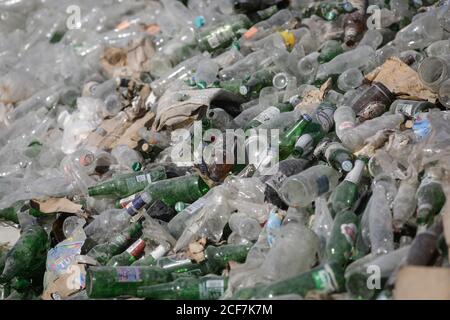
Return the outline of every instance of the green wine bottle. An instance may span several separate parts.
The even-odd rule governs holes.
[[[25,201],[19,201],[15,203],[10,207],[0,210],[0,220],[10,221],[19,224],[18,213],[23,206],[25,205]],[[41,217],[46,214],[44,214],[38,210],[35,209],[28,206],[27,207],[29,211],[29,214],[35,217]]]
[[[318,57],[318,62],[321,64],[328,62],[332,60],[337,56],[344,52],[341,42],[340,42],[336,40],[330,40],[326,42],[325,42],[324,46],[321,48],[320,53]]]
[[[247,255],[253,244],[245,245],[237,245],[229,244],[216,247],[214,246],[208,246],[205,251],[205,259],[204,263],[206,267],[207,273],[220,273],[227,266],[230,261],[234,261],[240,263],[244,263],[246,259]]]
[[[262,69],[252,74],[248,80],[244,82],[244,83],[239,89],[240,94],[245,97],[249,99],[254,99],[258,98],[260,93],[263,88],[267,87],[272,86],[273,78],[277,73],[275,69]]]
[[[343,267],[345,267],[349,262],[352,256],[355,246],[358,228],[357,227],[359,221],[357,216],[351,211],[340,211],[336,216],[331,230],[331,234],[326,246],[326,260],[330,263],[336,263]]]
[[[361,180],[364,170],[365,166],[365,162],[359,159],[355,161],[355,165],[353,169],[348,173],[346,177],[336,188],[332,193],[329,199],[331,206],[331,213],[333,217],[339,212],[345,210],[351,210],[353,206],[356,202],[358,198],[358,186]]]
[[[47,255],[50,243],[47,232],[33,220],[32,222],[25,225],[21,225],[22,229],[20,237],[14,246],[8,253],[5,260],[2,274],[0,276],[0,285],[11,281],[14,277],[29,278],[38,277],[44,274]]]
[[[134,223],[123,231],[110,241],[106,243],[95,245],[87,254],[87,255],[97,260],[100,264],[104,265],[114,256],[122,252],[131,241],[137,238],[140,234],[142,230],[142,225],[139,223]]]
[[[286,130],[280,139],[279,148],[279,159],[282,160],[286,159],[293,151],[297,140],[302,134],[306,132],[306,129],[313,119],[308,115],[304,114],[299,121]]]
[[[268,285],[261,284],[251,288],[242,289],[238,291],[233,295],[232,299],[266,299],[282,295],[293,294],[297,294],[304,297],[311,292],[317,292],[327,294],[344,291],[345,287],[344,270],[338,263],[326,263],[296,276]]]
[[[123,296],[137,296],[137,291],[139,287],[148,286],[168,282],[173,280],[172,274],[166,270],[156,267],[134,267],[130,266],[124,267],[118,267],[105,266],[101,267],[89,267],[86,276],[86,290],[89,298],[109,298]]]
[[[159,259],[165,255],[169,250],[169,246],[167,245],[159,245],[149,254],[143,258],[132,263],[131,265],[134,266],[156,266],[157,264],[158,259]]]
[[[152,286],[140,287],[137,291],[137,296],[141,298],[154,299],[200,300],[217,300],[222,296],[227,288],[228,279],[224,277],[213,275],[208,275],[200,278],[188,277],[181,277],[172,282]]]
[[[440,180],[439,172],[440,172],[439,168],[428,168],[417,190],[416,196],[417,200],[417,221],[419,225],[424,226],[431,222],[432,218],[438,213],[440,212],[445,203],[446,197],[441,184]]]
[[[140,172],[136,172],[117,176],[110,180],[88,188],[88,192],[89,196],[105,196],[123,198],[141,191],[154,181],[163,180],[167,178],[166,172],[164,167],[160,166],[152,169]]]
[[[146,245],[144,240],[140,239],[139,239],[134,243],[125,251],[118,255],[114,256],[108,261],[107,265],[110,266],[128,266],[130,265],[137,260],[142,253]]]
[[[209,191],[209,187],[199,175],[187,175],[184,176],[155,182],[150,184],[144,189],[144,193],[147,193],[153,201],[160,200],[170,207],[172,207],[178,202],[192,203],[204,195]]]

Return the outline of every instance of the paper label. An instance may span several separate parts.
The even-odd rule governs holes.
[[[252,27],[247,31],[243,34],[243,37],[248,40],[249,39],[251,39],[256,33],[257,35],[258,30],[259,29],[254,26]]]
[[[357,230],[356,225],[352,223],[348,224],[343,224],[340,226],[341,232],[345,237],[348,242],[353,246],[356,240]]]
[[[116,270],[118,278],[118,282],[141,282],[142,280],[140,274],[139,267],[117,267]]]
[[[318,194],[319,195],[323,194],[329,191],[329,180],[327,176],[325,174],[324,176],[320,176],[316,181],[317,186]]]
[[[199,284],[200,301],[201,300],[216,300],[220,298],[224,293],[225,289],[225,284],[223,279],[217,280],[207,280],[206,282]]]
[[[324,269],[316,271],[317,272],[312,273],[312,277],[314,281],[317,290],[324,293],[329,293],[337,291],[337,287],[333,272],[329,267],[327,264]]]
[[[132,256],[134,257],[138,257],[142,252],[146,245],[144,240],[140,239],[139,239],[129,247],[126,251],[128,253]]]
[[[152,181],[150,173],[142,175],[140,175],[136,176],[136,181],[140,183],[142,182],[146,182],[151,183]]]

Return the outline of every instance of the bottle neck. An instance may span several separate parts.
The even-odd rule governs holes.
[[[354,167],[347,175],[345,179],[345,181],[348,181],[353,183],[357,185],[360,181],[362,177],[365,166],[365,165],[364,161],[357,159],[354,165]]]
[[[139,239],[129,247],[126,251],[128,254],[135,258],[138,258],[142,253],[146,245],[145,241],[141,239]]]

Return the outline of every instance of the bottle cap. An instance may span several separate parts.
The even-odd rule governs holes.
[[[353,168],[353,163],[351,161],[347,160],[342,163],[342,169],[346,172],[350,172]]]
[[[134,162],[131,167],[133,171],[137,172],[141,170],[142,168],[142,164],[139,162]]]

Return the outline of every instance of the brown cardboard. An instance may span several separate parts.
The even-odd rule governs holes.
[[[394,292],[394,298],[397,300],[450,300],[450,268],[408,266],[402,268],[397,275]]]
[[[77,214],[82,212],[82,205],[74,203],[66,198],[51,198],[46,200],[42,200],[34,199],[30,200],[30,204],[41,212],[44,213],[52,213],[61,212]]]
[[[395,57],[391,57],[386,60],[384,64],[374,70],[366,76],[366,80],[380,82],[384,85],[399,98],[413,100],[427,100],[432,103],[435,103],[437,99],[437,95],[426,88],[425,87],[420,80],[417,72],[399,59]]]

